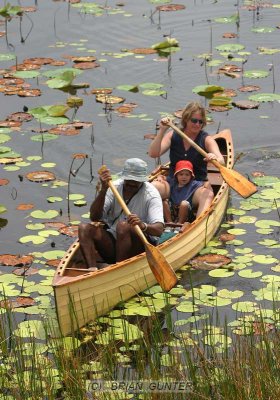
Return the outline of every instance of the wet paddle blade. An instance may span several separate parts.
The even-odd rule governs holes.
[[[229,186],[242,196],[242,197],[247,198],[251,196],[253,194],[257,192],[257,187],[251,182],[235,170],[229,169],[219,164],[219,166],[218,167],[223,178]]]
[[[177,281],[177,277],[172,267],[171,266],[162,254],[157,247],[155,247],[146,241],[145,246],[147,260],[152,271],[157,281],[161,287],[164,291],[168,291],[172,289],[176,285]]]

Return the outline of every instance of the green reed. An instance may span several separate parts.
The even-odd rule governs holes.
[[[17,337],[13,332],[15,325],[11,311],[7,306],[6,313],[1,315],[0,324],[0,400],[41,400],[132,399],[188,399],[192,400],[207,399],[235,400],[276,399],[280,398],[280,336],[276,326],[269,326],[261,316],[255,328],[250,329],[247,325],[245,335],[229,334],[226,321],[219,327],[231,343],[226,340],[218,346],[212,339],[216,335],[217,326],[208,321],[196,321],[189,326],[178,329],[173,323],[172,309],[166,296],[166,307],[163,313],[152,313],[151,318],[131,317],[143,332],[143,336],[133,341],[124,319],[123,327],[124,333],[122,339],[116,339],[119,330],[113,326],[103,343],[95,343],[96,336],[104,331],[107,323],[97,321],[65,338],[60,337],[54,324],[49,321],[45,322],[45,340],[39,340],[30,334],[28,338]],[[94,392],[92,384],[101,381],[148,382],[188,382],[189,388],[188,392],[154,392],[130,393],[124,390],[120,392]],[[207,345],[198,339],[201,334],[208,339]],[[215,315],[216,322],[219,315]]]

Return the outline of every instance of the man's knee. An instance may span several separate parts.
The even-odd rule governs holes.
[[[80,223],[78,227],[78,235],[80,239],[84,238],[87,235],[88,227],[89,224],[85,223]]]
[[[90,224],[91,223],[80,223],[78,227],[78,235],[80,240],[93,239],[98,236],[98,232],[100,232],[100,228]]]

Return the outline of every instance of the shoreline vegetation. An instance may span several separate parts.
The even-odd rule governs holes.
[[[278,329],[280,322],[279,310],[274,309],[274,324],[262,313],[255,319],[244,316],[241,326],[242,335],[236,335],[228,332],[228,322],[218,325],[219,317],[217,309],[212,313],[214,321],[192,317],[191,329],[187,332],[172,320],[172,306],[165,297],[166,305],[162,314],[153,313],[150,318],[140,317],[137,324],[142,327],[140,335],[133,331],[125,319],[103,317],[68,337],[59,337],[57,327],[51,322],[38,321],[37,327],[25,325],[29,338],[28,342],[12,329],[13,324],[11,312],[7,309],[0,326],[0,400],[24,400],[117,399],[216,399],[235,400],[276,399],[280,398],[280,337]],[[104,329],[106,325],[111,327],[104,335]],[[196,340],[203,335],[204,341]]]

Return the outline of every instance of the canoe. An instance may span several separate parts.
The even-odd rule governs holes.
[[[156,284],[156,280],[148,264],[145,252],[124,261],[104,266],[96,272],[90,271],[83,266],[79,247],[79,243],[77,239],[70,247],[60,262],[55,274],[53,282],[57,315],[60,328],[63,336],[73,332],[98,317],[105,314],[116,306],[119,302],[127,300],[137,294]],[[174,269],[176,271],[199,252],[212,238],[221,224],[227,206],[229,194],[229,186],[223,179],[218,169],[208,163],[208,177],[215,194],[212,204],[182,232],[179,232],[158,246],[160,251]],[[213,135],[224,157],[226,167],[232,170],[234,161],[234,153],[231,132],[227,129]]]

